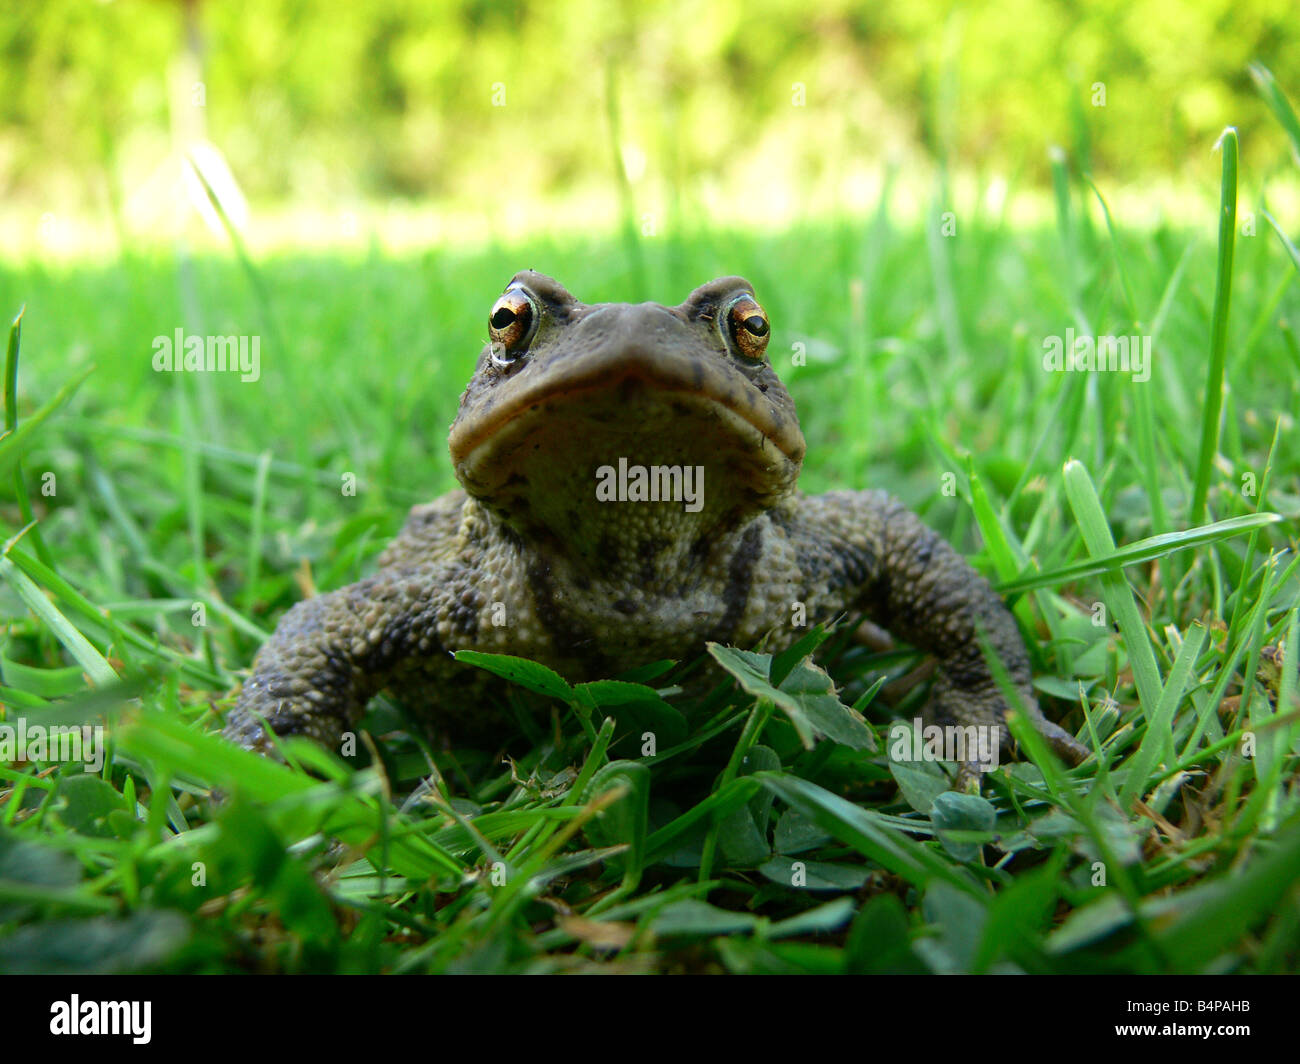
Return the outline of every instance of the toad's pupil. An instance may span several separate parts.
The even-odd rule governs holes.
[[[494,328],[501,329],[513,324],[517,320],[517,315],[515,311],[508,307],[501,307],[492,316],[491,323]]]
[[[744,320],[743,324],[747,330],[752,334],[759,337],[767,335],[768,330],[768,322],[763,318],[757,315],[754,315]]]

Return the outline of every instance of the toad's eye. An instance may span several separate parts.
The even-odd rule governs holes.
[[[769,338],[770,327],[766,313],[751,295],[742,295],[731,304],[725,319],[727,331],[733,350],[745,360],[755,363],[762,361]]]
[[[511,365],[526,349],[535,331],[539,315],[532,298],[524,289],[516,287],[508,290],[499,298],[493,307],[489,319],[489,333],[492,346],[492,359],[500,365]]]

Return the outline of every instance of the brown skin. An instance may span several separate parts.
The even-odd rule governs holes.
[[[450,657],[458,649],[514,654],[540,661],[575,681],[607,676],[661,658],[691,658],[710,640],[746,647],[770,634],[769,647],[787,646],[807,630],[791,624],[800,603],[808,625],[863,613],[895,635],[935,655],[939,665],[927,717],[938,724],[1003,725],[1007,707],[981,651],[980,634],[1006,669],[1036,727],[1060,757],[1077,764],[1089,751],[1038,712],[1027,655],[1014,619],[987,583],[946,542],[883,492],[837,492],[809,498],[795,488],[805,448],[792,400],[764,357],[769,325],[747,282],[734,276],[704,284],[680,306],[581,303],[549,277],[529,271],[519,273],[489,315],[491,339],[464,394],[448,441],[461,489],[414,510],[371,578],[294,606],[261,651],[225,729],[228,737],[248,747],[266,749],[262,719],[279,735],[304,734],[330,746],[355,725],[371,695],[389,688],[438,731],[490,736],[500,722],[482,710],[491,677]],[[630,466],[703,468],[698,507],[678,501],[598,501],[601,467],[618,467],[621,458]]]

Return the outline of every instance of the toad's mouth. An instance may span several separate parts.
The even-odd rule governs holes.
[[[793,489],[805,450],[804,438],[793,415],[779,410],[736,369],[707,366],[698,355],[624,350],[616,356],[602,353],[525,376],[536,367],[524,367],[501,403],[484,407],[475,418],[457,420],[448,442],[458,478],[470,495],[509,504],[509,497],[535,497],[539,490],[558,496],[585,492],[597,470],[620,464],[703,468],[718,500],[734,503],[736,492],[760,506]]]

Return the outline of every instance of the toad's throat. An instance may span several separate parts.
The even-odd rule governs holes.
[[[757,425],[708,395],[684,390],[666,393],[629,377],[617,385],[583,393],[552,393],[503,421],[495,433],[457,461],[457,476],[470,494],[499,509],[519,505],[535,513],[558,510],[592,519],[600,507],[625,505],[673,509],[705,518],[725,511],[761,509],[793,490],[800,466]],[[628,513],[619,519],[636,524],[659,517]]]
[[[748,520],[792,493],[800,466],[754,425],[708,395],[687,391],[666,393],[632,377],[612,386],[588,392],[553,394],[522,411],[459,463],[456,472],[468,492],[528,542],[548,543],[548,552],[565,556],[582,568],[669,572],[689,572]]]

